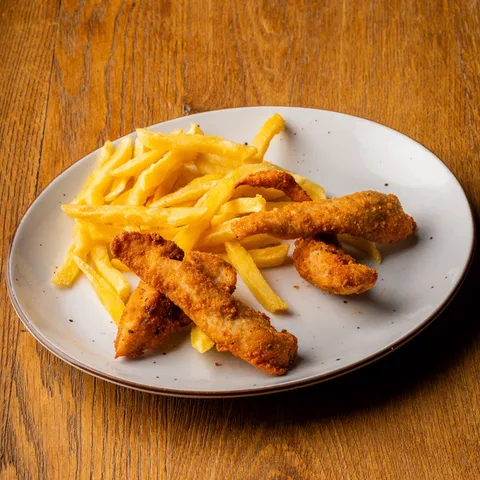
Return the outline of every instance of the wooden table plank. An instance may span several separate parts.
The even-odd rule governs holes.
[[[113,139],[134,129],[188,113],[246,105],[297,105],[329,109],[362,116],[398,129],[433,150],[459,178],[476,212],[480,213],[480,5],[478,1],[393,0],[308,2],[252,1],[96,1],[64,0],[60,1],[0,3],[0,178],[11,179],[0,186],[2,235],[0,246],[4,259],[12,233],[28,204],[57,174],[109,138]],[[2,282],[0,310],[0,478],[293,478],[474,478],[480,474],[480,326],[467,312],[474,309],[474,290],[479,260],[456,299],[427,331],[396,353],[374,365],[324,385],[274,396],[231,400],[194,400],[159,397],[115,387],[71,368],[37,345],[13,314]]]

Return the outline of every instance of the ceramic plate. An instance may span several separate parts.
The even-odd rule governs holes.
[[[117,330],[84,277],[72,289],[56,289],[50,281],[54,267],[62,262],[72,239],[72,220],[61,212],[60,205],[71,201],[94,166],[98,151],[88,155],[64,172],[50,184],[31,206],[20,223],[12,244],[8,262],[8,288],[14,307],[24,324],[40,343],[66,362],[102,379],[140,390],[179,396],[214,397],[252,395],[285,390],[326,380],[357,368],[379,358],[410,339],[437,316],[458,288],[467,270],[473,252],[474,232],[471,210],[461,187],[453,175],[435,155],[411,139],[389,128],[352,116],[321,110],[278,107],[253,107],[210,112],[172,120],[149,128],[166,133],[196,121],[207,134],[223,136],[239,142],[250,142],[263,122],[276,111],[285,118],[288,128],[271,143],[266,159],[292,171],[305,175],[324,186],[329,196],[339,196],[366,189],[397,194],[407,212],[414,217],[420,227],[417,236],[394,246],[381,248],[384,260],[378,267],[379,281],[370,293],[353,297],[328,296],[302,280],[291,265],[264,271],[267,280],[290,306],[289,314],[271,315],[273,324],[296,335],[299,341],[299,360],[287,375],[280,377],[269,376],[227,353],[212,351],[202,355],[191,348],[187,332],[180,332],[161,350],[135,360],[114,359],[113,339]],[[262,308],[239,279],[236,295],[256,309]],[[375,266],[369,258],[359,258],[366,263]]]

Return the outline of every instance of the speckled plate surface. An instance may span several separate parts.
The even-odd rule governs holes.
[[[220,397],[252,395],[281,391],[324,381],[374,361],[407,341],[432,321],[444,307],[460,285],[471,259],[474,243],[474,230],[471,212],[463,190],[453,175],[435,155],[411,139],[393,130],[366,120],[333,112],[299,108],[273,107],[253,107],[210,112],[173,120],[153,126],[152,130],[167,132],[197,122],[207,134],[220,135],[239,142],[251,141],[261,124],[276,111],[286,119],[288,129],[273,141],[266,159],[310,178],[324,186],[329,196],[338,196],[366,189],[395,193],[419,225],[418,236],[397,245],[381,249],[385,260],[378,268],[379,280],[372,292],[356,297],[328,296],[302,280],[291,265],[265,271],[265,277],[290,306],[289,314],[271,316],[276,328],[289,330],[299,338],[299,358],[293,369],[284,377],[272,377],[227,354],[214,351],[201,355],[192,349],[186,332],[180,332],[160,351],[135,360],[113,359],[115,328],[84,277],[72,289],[56,289],[50,281],[54,266],[60,264],[71,242],[73,221],[61,212],[59,204],[71,201],[93,167],[97,152],[88,155],[57,177],[32,204],[20,224],[13,240],[8,260],[7,284],[12,303],[24,324],[40,343],[66,362],[100,378],[122,385],[150,392],[192,397]],[[236,295],[255,308],[262,309],[240,280]],[[366,263],[374,266],[369,258],[360,258]]]

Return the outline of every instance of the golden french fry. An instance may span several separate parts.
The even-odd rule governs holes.
[[[126,279],[119,270],[118,270],[111,264],[107,246],[104,244],[93,244],[90,254],[93,265],[106,281],[113,287],[117,294],[123,302],[126,302],[130,293],[130,285]]]
[[[232,241],[236,239],[235,235],[231,229],[231,225],[234,219],[225,222],[210,229],[205,232],[203,237],[199,240],[198,245],[199,248],[203,249],[207,247],[211,247],[222,244],[228,241]]]
[[[102,205],[104,202],[104,196],[113,183],[114,177],[111,176],[110,172],[130,159],[132,155],[132,143],[130,138],[127,137],[121,140],[115,152],[108,161],[105,162],[99,169],[95,177],[84,193],[85,202],[90,205]]]
[[[190,184],[168,195],[166,195],[156,201],[152,202],[151,206],[156,207],[167,207],[175,205],[185,202],[195,201],[202,197],[205,193],[211,190],[216,184],[219,180],[213,180],[215,181],[206,182],[197,186],[190,186]]]
[[[268,148],[273,137],[283,131],[285,126],[285,121],[279,114],[275,114],[268,119],[257,134],[253,142],[253,146],[256,147],[258,152],[256,156],[257,161],[262,161],[265,154]]]
[[[237,157],[244,160],[257,154],[257,149],[253,147],[243,145],[218,137],[211,136],[182,134],[178,135],[169,135],[156,132],[152,132],[145,129],[138,129],[137,132],[138,137],[143,144],[152,149],[176,149],[196,153],[209,153],[227,157]]]
[[[246,249],[260,249],[265,247],[278,245],[281,243],[279,239],[267,234],[257,234],[246,237],[238,242]]]
[[[155,188],[164,182],[168,177],[170,175],[181,167],[185,161],[186,157],[179,151],[171,150],[165,156],[145,170],[140,175],[132,190],[128,200],[128,205],[143,205],[149,196],[154,193]]]
[[[308,194],[313,201],[327,199],[326,193],[323,187],[315,183],[303,176],[289,172],[293,176],[296,181]]]
[[[252,293],[265,309],[273,313],[287,310],[288,306],[273,290],[267,282],[256,265],[254,261],[245,248],[237,242],[226,242],[225,248],[230,261]]]
[[[118,270],[122,272],[127,273],[131,272],[129,268],[118,259],[116,258],[112,258],[111,261],[112,266]]]
[[[175,243],[186,252],[190,251],[195,245],[205,230],[209,227],[211,220],[219,207],[230,199],[237,184],[241,182],[243,178],[259,171],[275,169],[273,165],[255,164],[249,164],[241,167],[229,173],[221,180],[201,199],[197,202],[197,206],[205,206],[208,210],[202,217],[192,223],[174,239]]]
[[[134,226],[168,227],[185,225],[201,217],[206,213],[207,207],[202,207],[182,208],[178,207],[170,208],[152,208],[140,206],[113,206],[109,205],[97,206],[64,204],[61,209],[68,215],[80,219],[95,223]]]
[[[106,202],[110,202],[117,198],[126,188],[128,183],[129,179],[128,177],[124,177],[122,178],[116,178],[113,183],[110,192],[105,196],[105,200]]]
[[[73,244],[70,248],[65,260],[52,277],[52,283],[58,286],[65,287],[69,287],[75,280],[79,272],[79,269],[77,265],[73,260],[71,256],[72,253],[85,260],[86,259],[91,247],[91,240],[88,228],[85,224],[76,221],[74,227],[73,235],[74,239]]]
[[[89,265],[76,255],[71,254],[73,259],[81,271],[83,272],[94,289],[97,296],[106,309],[110,314],[114,322],[119,325],[120,321],[125,305],[115,291],[107,281]]]
[[[204,353],[212,348],[216,344],[197,326],[193,324],[190,335],[192,347],[200,353]]]
[[[265,248],[247,250],[248,254],[251,256],[257,267],[261,269],[266,268],[270,268],[282,265],[285,261],[288,256],[289,244],[283,244]],[[225,254],[220,254],[221,258],[226,262],[230,263],[229,257]]]
[[[78,204],[79,203],[85,203],[85,193],[95,178],[98,174],[101,168],[111,157],[115,151],[113,145],[110,141],[106,141],[104,145],[100,150],[99,157],[96,165],[93,171],[88,178],[82,189],[72,203]]]
[[[112,170],[111,175],[115,177],[127,177],[136,176],[140,175],[143,171],[161,159],[168,152],[157,150],[152,150],[144,153],[137,157],[135,157],[130,160],[116,169]]]
[[[141,155],[143,155],[148,149],[142,144],[138,138],[136,138],[134,142],[133,153],[133,158],[138,157]]]
[[[382,257],[380,252],[374,243],[365,239],[360,237],[356,237],[348,234],[338,234],[337,237],[339,241],[348,245],[355,247],[364,252],[370,255],[379,265],[382,261]]]
[[[213,217],[211,223],[212,228],[226,221],[234,218],[240,215],[264,211],[266,208],[266,201],[262,196],[258,195],[253,198],[240,198],[231,200],[220,207],[218,211],[218,214]]]

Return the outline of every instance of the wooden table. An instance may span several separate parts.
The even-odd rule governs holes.
[[[190,113],[247,105],[295,105],[334,110],[364,117],[402,131],[435,152],[459,178],[478,216],[480,203],[480,4],[477,0],[265,1],[147,1],[5,0],[0,3],[0,196],[1,253],[5,260],[12,233],[29,204],[57,174],[108,139],[114,139],[136,128]],[[305,479],[330,478],[472,479],[480,476],[480,321],[466,310],[477,310],[479,260],[475,261],[463,288],[441,317],[408,345],[374,365],[326,384],[278,395],[248,399],[200,400],[168,398],[135,392],[97,380],[66,365],[43,348],[27,333],[10,306],[2,280],[0,308],[0,478],[5,479],[135,478],[190,479]]]

